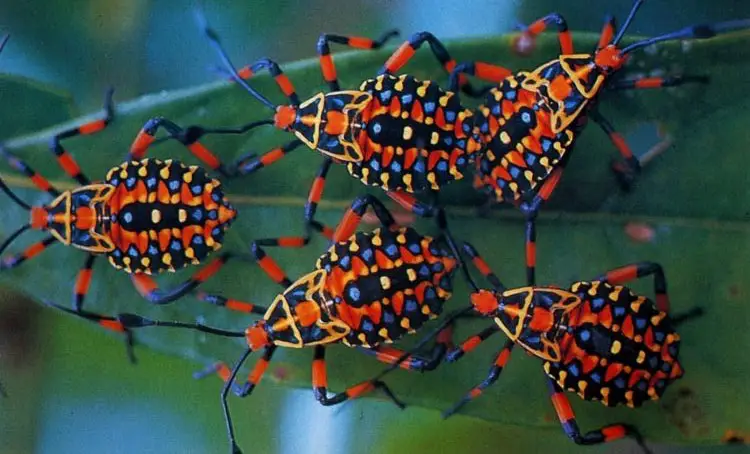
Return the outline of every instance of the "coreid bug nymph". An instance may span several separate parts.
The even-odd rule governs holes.
[[[608,442],[628,436],[632,437],[647,451],[639,431],[631,425],[619,423],[581,434],[565,391],[577,393],[583,400],[598,401],[607,406],[624,405],[637,408],[646,401],[659,399],[669,384],[683,375],[684,371],[678,360],[680,338],[673,328],[681,321],[701,314],[702,310],[698,308],[670,319],[666,280],[662,267],[657,263],[643,262],[616,268],[593,280],[575,282],[567,288],[532,286],[509,289],[504,286],[473,246],[465,242],[463,250],[492,285],[492,290],[479,289],[472,282],[471,306],[455,313],[462,314],[471,311],[494,320],[495,324],[468,339],[446,354],[446,361],[454,362],[500,330],[509,338],[496,357],[486,379],[467,393],[465,397],[443,414],[446,418],[477,397],[497,380],[509,359],[514,346],[519,345],[529,354],[542,359],[552,403],[565,433],[574,443],[588,445]],[[630,290],[621,284],[654,275],[655,302]],[[417,351],[429,339],[429,335],[409,352]],[[444,323],[450,323],[451,316]]]
[[[565,20],[557,13],[548,15],[529,26],[525,33],[531,38],[552,24],[558,27],[561,55],[531,71],[522,71],[514,74],[508,69],[485,63],[475,62],[458,64],[451,75],[451,90],[468,74],[498,84],[488,94],[474,116],[484,148],[477,156],[475,185],[496,202],[509,202],[519,205],[526,218],[526,262],[528,278],[533,281],[536,258],[536,232],[535,219],[541,204],[549,198],[558,183],[571,155],[575,142],[587,123],[589,117],[603,129],[624,158],[613,167],[623,184],[628,185],[641,166],[623,138],[597,110],[599,96],[612,90],[641,89],[674,86],[688,82],[705,81],[705,78],[684,76],[646,77],[630,80],[611,80],[623,67],[632,52],[663,41],[698,39],[707,39],[721,33],[750,27],[750,20],[737,20],[708,25],[698,25],[619,47],[620,42],[643,0],[636,0],[622,28],[615,36],[614,21],[605,25],[597,49],[591,54],[575,54]]]
[[[92,182],[61,144],[61,140],[79,135],[93,134],[104,129],[113,118],[112,89],[107,94],[105,105],[106,117],[62,132],[54,136],[49,147],[62,168],[79,186],[71,190],[60,191],[23,161],[0,146],[0,151],[12,168],[26,175],[37,188],[55,197],[46,205],[31,206],[22,200],[0,178],[0,187],[16,204],[29,212],[29,221],[8,237],[0,247],[0,255],[23,233],[30,229],[49,233],[46,238],[33,244],[20,253],[3,257],[0,263],[0,270],[7,271],[38,255],[54,243],[71,246],[86,252],[87,256],[74,284],[73,311],[85,314],[82,308],[91,283],[94,262],[98,256],[106,255],[111,265],[129,274],[137,292],[153,304],[163,304],[180,298],[216,273],[231,256],[225,252],[181,284],[171,289],[161,290],[149,275],[175,271],[188,266],[201,264],[210,253],[221,248],[224,235],[237,213],[224,195],[221,183],[197,166],[187,166],[175,160],[144,159],[127,161],[109,170],[103,182]],[[102,324],[105,328],[127,333],[128,351],[132,359],[132,338],[126,328],[115,322]]]
[[[411,227],[398,227],[383,203],[370,195],[358,197],[343,217],[334,235],[333,245],[317,260],[314,270],[294,281],[290,280],[276,262],[259,247],[253,249],[254,259],[266,274],[283,288],[268,307],[215,295],[200,294],[199,299],[240,312],[262,315],[262,319],[241,332],[233,332],[197,324],[152,320],[133,314],[120,314],[116,316],[86,315],[99,320],[120,323],[130,329],[152,326],[180,327],[230,337],[244,337],[247,343],[247,350],[232,370],[221,362],[196,375],[200,377],[216,372],[225,382],[222,392],[222,403],[233,451],[238,452],[226,399],[230,389],[240,397],[248,396],[260,381],[277,348],[313,348],[312,381],[315,398],[323,405],[334,405],[380,388],[398,405],[403,406],[380,380],[373,379],[359,383],[329,397],[327,390],[325,347],[338,343],[357,348],[383,362],[392,364],[403,355],[403,351],[385,346],[421,328],[423,324],[439,315],[452,292],[452,276],[458,266],[465,270],[442,214],[438,213],[438,223],[443,234],[436,238],[422,235]],[[399,364],[403,368],[413,370],[430,370],[440,362],[449,345],[452,329],[448,326],[442,330],[435,347],[428,357],[412,355]],[[237,373],[250,354],[259,350],[263,350],[263,356],[252,369],[245,384],[234,383]],[[370,232],[355,232],[367,207],[372,207],[383,227]]]

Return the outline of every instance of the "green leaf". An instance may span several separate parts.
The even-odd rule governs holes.
[[[584,431],[617,421],[636,423],[650,440],[716,445],[726,428],[750,432],[749,399],[745,386],[750,367],[742,348],[749,343],[746,278],[744,258],[748,255],[748,178],[743,166],[750,139],[742,128],[748,119],[745,99],[740,95],[748,68],[748,40],[743,34],[689,45],[669,44],[633,57],[630,74],[666,70],[711,76],[712,83],[662,90],[608,94],[601,104],[603,112],[633,144],[645,141],[635,135],[659,123],[674,145],[649,163],[632,194],[618,195],[607,162],[617,156],[613,145],[595,125],[585,130],[560,187],[539,220],[539,280],[560,285],[596,276],[613,267],[638,260],[656,260],[665,266],[675,312],[701,305],[708,315],[680,327],[685,378],[674,384],[661,402],[646,404],[641,410],[611,409],[570,396]],[[232,126],[267,117],[269,113],[238,87],[219,82],[194,88],[152,95],[119,105],[117,121],[106,131],[94,136],[69,140],[66,145],[90,176],[99,177],[121,160],[138,129],[152,115],[163,115],[182,125]],[[226,238],[226,250],[245,251],[252,239],[298,232],[305,196],[321,158],[313,152],[301,150],[254,176],[227,182],[227,190],[242,213]],[[518,426],[559,430],[547,396],[539,361],[516,351],[500,381],[464,411],[469,415]],[[472,205],[478,201],[468,182],[448,189],[453,232],[461,239],[471,240],[487,257],[506,284],[523,284],[523,226],[515,210],[494,213],[490,219],[475,219]],[[253,319],[187,298],[169,306],[153,307],[138,297],[126,276],[98,260],[86,308],[105,313],[129,311],[160,319],[200,320],[213,326],[242,330]],[[398,371],[387,378],[395,391],[414,405],[444,409],[482,379],[501,343],[499,336],[461,362],[424,375]],[[77,269],[85,259],[79,251],[57,245],[17,270],[2,274],[2,279],[38,298],[53,298],[66,305]],[[217,360],[235,361],[242,349],[240,342],[171,329],[148,328],[137,332],[140,344],[207,363]],[[453,42],[448,47],[458,60],[479,59],[527,70],[557,54],[556,38],[544,36],[534,58],[522,59],[509,53],[509,37]],[[255,265],[234,262],[205,285],[205,289],[267,306],[279,290]],[[381,370],[383,366],[345,347],[335,346],[328,358],[331,389],[340,390]],[[243,137],[212,137],[203,142],[228,162],[251,149],[260,153],[290,138],[268,128]],[[329,177],[321,212],[322,220],[334,225],[345,205],[364,188],[339,168]],[[268,372],[275,380],[293,386],[309,386],[311,352],[281,349]],[[342,87],[356,87],[363,78],[373,75],[390,51],[335,55]],[[35,168],[58,179],[63,175],[44,148],[52,129],[8,142]],[[318,239],[303,251],[270,251],[292,278],[309,271],[326,244]],[[302,96],[324,89],[315,59],[283,66]],[[405,68],[416,76],[445,83],[447,78],[426,50]],[[26,213],[6,201],[0,217],[4,236],[25,220]],[[648,224],[653,231],[652,241],[638,244],[625,234],[625,225],[635,221]],[[26,201],[43,202],[47,197],[28,189],[22,178],[8,178]],[[192,160],[174,143],[153,149],[153,156]],[[465,306],[467,293],[458,277],[456,294],[447,309]],[[263,93],[279,92],[267,76],[250,82]],[[597,41],[593,35],[576,35],[576,49],[592,49]],[[458,340],[491,322],[462,323]],[[158,279],[164,285],[186,278],[186,272]],[[633,285],[644,294],[653,295],[650,281]],[[434,231],[429,223],[418,224],[427,232]],[[647,138],[639,152],[654,144]]]
[[[2,109],[0,109],[0,139],[8,138],[40,129],[70,119],[76,112],[72,99],[69,95],[59,90],[24,77],[0,74],[0,99],[2,103]]]

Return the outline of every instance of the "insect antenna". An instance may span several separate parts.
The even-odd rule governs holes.
[[[746,29],[750,28],[750,19],[739,19],[711,24],[703,24],[690,26],[673,32],[639,41],[629,45],[622,49],[622,54],[625,55],[637,49],[645,47],[659,42],[686,39],[696,39],[698,40],[711,38],[719,34],[733,31]]]
[[[644,0],[636,0],[631,10],[622,27],[612,42],[612,45],[617,45],[624,35],[624,34],[630,25],[636,14],[638,10],[643,4]]]

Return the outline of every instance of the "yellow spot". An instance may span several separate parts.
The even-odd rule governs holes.
[[[141,265],[144,267],[148,267],[150,264],[150,260],[148,257],[145,257],[141,258]]]
[[[371,241],[374,246],[381,246],[382,244],[382,239],[379,234],[375,234],[372,238]]]
[[[430,142],[432,145],[436,145],[438,143],[439,139],[439,135],[437,132],[433,131],[431,135],[431,139]]]
[[[170,253],[164,253],[162,257],[162,262],[166,265],[170,266],[172,262],[172,258]]]
[[[491,161],[495,161],[496,160],[496,156],[492,151],[488,150],[486,153],[487,158]]]
[[[191,172],[185,172],[187,173],[183,174],[183,181],[186,183],[191,183],[193,178],[193,173]]]
[[[588,383],[584,380],[580,380],[577,384],[579,389],[581,393],[585,393],[586,387],[587,389]],[[544,363],[547,364],[549,363]]]
[[[562,370],[559,373],[559,380],[560,382],[564,382],[566,380],[567,376],[568,375],[566,371]]]
[[[403,132],[402,136],[404,140],[408,140],[412,138],[413,134],[413,128],[410,127],[410,126],[406,126],[403,128]]]
[[[384,188],[387,189],[388,189],[388,185],[390,176],[388,173],[384,173],[380,175],[380,178]]]
[[[534,177],[533,172],[529,170],[525,170],[527,171],[524,171],[524,177],[525,177],[527,181],[532,182]]]
[[[426,90],[427,86],[423,84],[423,85],[417,88],[416,92],[419,97],[424,97],[426,94]]]
[[[404,87],[404,78],[402,75],[394,85],[394,89],[399,92],[403,91]]]
[[[371,274],[372,273],[376,273],[378,270],[378,266],[376,265],[374,265],[370,267]]]
[[[195,257],[195,253],[193,248],[191,247],[187,247],[189,248],[186,248],[184,253],[187,258],[193,258]]]
[[[600,365],[602,366],[606,366],[607,364],[608,363],[606,358],[601,358],[599,362]]]
[[[502,131],[499,137],[502,143],[506,145],[511,143],[511,138],[509,134],[505,131]]]
[[[123,263],[129,268],[131,261],[130,257],[124,257],[123,259]]]
[[[407,276],[409,280],[410,281],[414,282],[417,278],[416,272],[412,269],[410,268],[408,269],[407,270]]]
[[[410,174],[404,174],[402,178],[403,183],[404,183],[409,191],[413,190],[412,181],[412,175]]]
[[[421,312],[425,315],[429,315],[430,313],[430,308],[426,304],[422,306]]]
[[[602,387],[600,392],[603,397],[607,397],[609,395],[610,391],[611,390],[607,387]]]
[[[404,234],[403,233],[399,233],[401,234],[397,235],[397,242],[400,244],[404,244],[406,243],[406,239]]]
[[[389,337],[388,331],[387,328],[383,327],[378,332],[379,336],[380,336],[385,339],[388,339]]]
[[[213,237],[210,236],[205,239],[205,242],[208,247],[213,247],[216,243]]]
[[[169,168],[167,165],[160,170],[160,177],[163,179],[168,179],[170,174]]]
[[[642,342],[642,336],[640,335],[635,335],[633,339],[634,341],[638,343]]]
[[[543,368],[546,374],[549,374],[551,369],[550,364],[549,362],[545,362],[543,366]]]
[[[428,116],[424,118],[424,123],[427,125],[432,125],[434,123],[434,119],[432,117]]]
[[[178,193],[174,194],[170,197],[170,203],[173,204],[178,204],[180,201],[180,194]]]
[[[366,341],[366,335],[363,333],[359,333],[357,337],[360,342],[365,343]]]
[[[580,287],[581,283],[579,282],[577,282],[572,285],[571,290],[572,292],[576,293]]]
[[[636,362],[640,364],[644,362],[646,358],[645,352],[642,350],[641,350],[638,355],[636,359]]]
[[[402,147],[398,146],[395,149],[395,154],[401,156],[399,155],[403,155],[404,151],[404,149]]]
[[[128,173],[127,170],[123,169],[120,173],[120,179],[126,179],[128,177]]]
[[[175,238],[179,239],[182,238],[182,234],[181,230],[177,228],[173,228],[172,230],[172,234]]]
[[[357,252],[359,249],[359,245],[355,242],[351,242],[349,247],[349,251],[353,252]]]
[[[612,331],[615,332],[619,332],[620,328],[620,326],[616,324],[613,324],[611,328]]]
[[[623,287],[615,287],[612,292],[608,295],[609,299],[613,301],[617,301],[621,292]]]
[[[405,111],[401,112],[401,119],[402,117],[405,121],[408,117],[409,119],[409,112]]]
[[[155,203],[157,195],[156,192],[150,192],[147,198],[148,203]]]
[[[623,370],[627,374],[631,373],[632,369],[630,366],[625,366]]]
[[[162,218],[161,212],[157,209],[153,209],[151,215],[151,217],[152,223],[156,224],[160,222]]]
[[[141,166],[138,170],[138,172],[137,172],[140,177],[145,177],[147,174],[147,169],[145,166]]]
[[[649,387],[647,392],[649,396],[653,398],[657,395],[654,387]]]
[[[403,318],[400,323],[401,327],[408,330],[408,329],[412,328],[410,326],[410,322],[408,318]]]
[[[375,89],[379,91],[383,89],[383,79],[385,79],[381,76],[376,79]],[[363,86],[364,88],[364,83]]]
[[[633,392],[634,391],[630,390],[626,392],[625,395],[626,398],[629,403],[632,403],[633,393]]]
[[[620,352],[621,349],[621,345],[620,341],[616,340],[612,343],[611,348],[611,350],[610,350],[612,354],[616,354]]]
[[[540,166],[541,165],[546,168],[550,167],[549,166],[549,159],[545,156],[544,156],[539,159]]]
[[[439,104],[444,107],[447,106],[449,98],[450,98],[450,94],[446,94],[446,95],[440,97],[439,100]]]

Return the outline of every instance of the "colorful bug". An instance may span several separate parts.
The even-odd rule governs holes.
[[[453,274],[460,260],[442,215],[438,216],[442,239],[422,235],[410,227],[398,227],[383,203],[369,194],[356,199],[344,216],[334,235],[334,243],[318,260],[313,271],[292,282],[275,261],[258,246],[253,248],[253,255],[258,264],[269,277],[284,288],[268,308],[215,295],[199,294],[200,299],[237,311],[262,315],[262,319],[242,332],[220,330],[199,324],[155,321],[132,314],[121,314],[115,317],[87,314],[87,318],[120,323],[129,328],[152,326],[167,326],[187,328],[230,337],[245,337],[248,348],[232,371],[221,362],[196,375],[200,377],[217,372],[225,382],[222,394],[222,403],[234,452],[238,452],[226,400],[230,387],[240,398],[249,395],[261,379],[277,347],[299,348],[314,347],[312,382],[315,397],[322,405],[334,405],[359,396],[376,388],[382,389],[397,405],[402,405],[380,380],[365,381],[332,396],[328,396],[324,347],[338,343],[358,348],[391,365],[403,352],[385,345],[419,329],[424,323],[440,314],[444,303],[451,295]],[[401,366],[407,369],[430,370],[440,362],[450,340],[450,328],[442,331],[437,344],[429,356],[411,356]],[[249,355],[263,349],[263,356],[255,365],[243,386],[234,382],[238,371]],[[368,206],[372,207],[383,227],[370,232],[355,232]]]
[[[75,136],[92,134],[105,128],[113,118],[112,90],[109,90],[105,103],[106,117],[57,134],[51,141],[51,149],[62,169],[80,185],[72,190],[60,191],[20,159],[4,149],[0,151],[14,169],[26,175],[36,187],[55,198],[47,205],[31,206],[22,200],[0,179],[0,187],[16,204],[29,211],[31,220],[8,237],[0,247],[0,255],[24,232],[30,229],[48,232],[49,237],[28,247],[21,253],[4,257],[0,262],[0,270],[11,269],[36,256],[49,246],[58,243],[75,247],[87,252],[87,258],[76,279],[73,297],[73,308],[80,312],[91,283],[93,263],[98,255],[105,255],[113,266],[128,273],[137,291],[153,304],[163,304],[181,297],[217,272],[230,257],[228,253],[223,254],[183,283],[169,290],[161,290],[148,275],[199,264],[212,252],[220,249],[225,232],[237,214],[224,195],[220,182],[208,176],[203,169],[171,160],[163,161],[148,159],[128,161],[109,170],[103,183],[92,183],[61,144],[61,140]],[[126,328],[116,323],[104,323],[105,328],[126,333],[131,356],[132,338]]]
[[[329,93],[318,93],[302,103],[292,84],[275,61],[262,59],[238,71],[234,68],[222,46],[215,31],[208,27],[203,16],[198,16],[204,31],[220,55],[232,78],[275,114],[272,120],[256,122],[230,131],[234,133],[268,125],[293,133],[295,139],[258,157],[248,157],[238,167],[239,173],[248,174],[270,165],[301,145],[320,152],[324,157],[308,196],[305,208],[305,245],[309,240],[311,226],[320,229],[330,238],[332,230],[315,222],[315,213],[323,192],[326,177],[332,163],[345,164],[349,173],[367,185],[380,187],[399,203],[418,214],[430,216],[436,213],[434,204],[417,201],[410,193],[438,190],[450,182],[463,178],[463,173],[480,147],[476,131],[472,131],[472,112],[461,105],[454,93],[445,91],[430,81],[420,81],[409,75],[395,76],[391,75],[404,65],[424,43],[428,43],[433,53],[447,72],[455,68],[455,62],[440,41],[428,32],[417,33],[396,50],[383,66],[376,78],[364,81],[357,90],[341,90],[329,48],[331,42],[359,49],[377,49],[398,32],[390,31],[377,40],[328,34],[321,35],[317,45],[323,77],[331,89]],[[276,105],[254,89],[244,80],[263,70],[268,70],[287,99],[290,105]],[[178,137],[187,144],[209,132],[197,125],[186,129],[192,134]],[[465,78],[460,80],[463,90],[471,94],[476,94]]]
[[[569,402],[563,391],[576,392],[583,400],[600,401],[607,406],[625,405],[638,408],[645,401],[658,399],[669,384],[684,374],[678,359],[680,337],[673,329],[679,321],[701,314],[700,308],[670,319],[666,280],[661,266],[652,262],[643,262],[617,268],[591,281],[574,282],[568,289],[532,286],[508,289],[503,285],[484,260],[470,244],[464,244],[464,250],[477,268],[493,286],[492,291],[475,287],[471,297],[472,305],[456,313],[472,312],[495,319],[494,325],[469,338],[446,355],[446,361],[455,362],[499,330],[509,337],[496,358],[486,379],[468,393],[459,402],[444,413],[444,418],[452,415],[464,405],[480,395],[498,379],[509,358],[513,348],[517,343],[529,354],[542,359],[553,405],[566,435],[577,444],[599,444],[631,435],[645,449],[640,435],[635,427],[625,424],[615,424],[581,434]],[[621,284],[650,275],[654,276],[655,303],[646,297],[635,294]],[[424,344],[428,337],[415,346],[415,351]]]
[[[593,54],[575,54],[565,20],[557,13],[550,14],[530,25],[525,32],[525,38],[532,38],[552,24],[557,27],[562,55],[529,72],[523,71],[514,74],[506,68],[479,62],[463,63],[456,66],[451,75],[451,89],[455,89],[467,74],[499,84],[486,95],[484,103],[476,111],[475,117],[484,147],[476,161],[476,185],[496,202],[511,202],[519,205],[526,218],[526,264],[529,281],[533,283],[536,260],[536,217],[541,204],[549,198],[558,183],[576,140],[590,117],[606,132],[625,160],[613,166],[624,186],[628,186],[641,166],[623,138],[596,109],[599,95],[612,90],[642,89],[674,86],[689,82],[705,82],[706,78],[685,76],[647,77],[630,80],[611,80],[623,67],[632,52],[658,42],[685,39],[706,39],[723,32],[750,27],[750,20],[740,20],[708,25],[699,25],[641,41],[622,47],[618,45],[643,0],[636,0],[623,27],[615,37],[615,23],[611,19],[605,24],[598,46]]]

